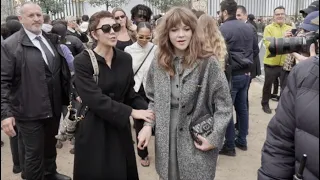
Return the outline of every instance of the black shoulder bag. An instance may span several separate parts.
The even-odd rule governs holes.
[[[202,135],[200,136],[206,137],[212,133],[213,129],[213,116],[209,114],[207,114],[196,120],[192,120],[189,126],[189,129],[192,139],[200,145],[203,143],[198,139],[197,135]],[[208,59],[205,59],[201,65],[201,68],[198,83],[196,92],[194,100],[192,109],[190,111],[187,115],[191,115],[194,113],[197,103],[198,99],[201,89],[204,76],[206,67],[208,63]]]
[[[73,99],[73,93],[71,93],[70,96],[70,103],[66,110],[68,110],[66,116],[64,117],[62,126],[59,130],[59,134],[55,136],[56,139],[65,142],[63,141],[69,140],[73,142],[74,144],[74,137],[77,126],[77,123],[85,118],[85,116],[89,109],[89,107],[82,104],[79,108],[77,108],[72,105]],[[93,78],[97,85],[98,84],[99,68],[98,63],[93,51],[90,49],[86,49],[86,50],[89,54],[93,68],[93,73],[94,71]]]

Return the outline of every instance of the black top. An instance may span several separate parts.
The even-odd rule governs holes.
[[[87,33],[82,33],[72,32],[68,30],[67,31],[67,35],[72,35],[80,39],[83,43],[87,43],[89,40],[86,34]]]
[[[124,51],[125,47],[129,46],[133,44],[133,41],[131,39],[128,41],[122,41],[118,40],[116,46],[117,48],[123,51]]]

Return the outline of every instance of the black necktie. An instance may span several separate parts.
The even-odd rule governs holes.
[[[49,69],[53,70],[54,57],[50,50],[48,48],[44,43],[42,40],[43,39],[39,36],[36,37],[36,38],[39,42],[42,49],[45,53],[46,56]]]

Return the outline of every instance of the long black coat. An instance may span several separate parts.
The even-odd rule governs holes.
[[[308,155],[306,166],[303,173],[304,180],[319,180],[319,94],[319,59],[315,57],[308,60],[301,62],[296,66],[294,67],[289,76],[287,86],[282,93],[276,113],[268,125],[267,133],[267,137],[262,150],[262,166],[258,172],[258,180],[292,180],[295,173],[299,171],[298,170],[303,153]]]
[[[99,67],[99,82],[97,86],[92,76],[93,74],[93,69],[88,52],[84,51],[76,57],[74,61],[75,71],[75,82],[76,88],[84,104],[88,105],[89,109],[85,119],[80,122],[76,135],[74,170],[74,180],[138,180],[138,176],[129,120],[129,116],[131,115],[132,107],[136,109],[147,109],[147,103],[138,95],[134,92],[134,82],[132,66],[132,59],[130,55],[114,48],[114,56],[112,60],[111,70],[105,62],[104,58],[96,54]]]

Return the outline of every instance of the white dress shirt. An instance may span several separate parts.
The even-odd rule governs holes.
[[[30,40],[33,44],[35,46],[41,51],[42,55],[43,58],[47,65],[48,65],[48,63],[46,55],[40,44],[40,42],[35,38],[38,36],[40,36],[43,42],[47,47],[53,55],[54,57],[55,55],[51,47],[46,39],[46,38],[43,37],[42,33],[41,33],[38,35],[35,34],[31,32],[24,28],[25,31]]]
[[[133,72],[135,73],[138,69],[143,61],[145,57],[153,46],[153,45],[154,44],[149,42],[145,47],[142,47],[136,42],[131,45],[126,47],[124,50],[125,52],[129,53],[132,57]],[[152,50],[148,56],[144,63],[134,78],[135,82],[134,90],[137,92],[138,92],[142,83],[144,88],[146,87],[146,79],[149,68],[155,56],[155,51],[156,53],[157,46],[154,46]]]

